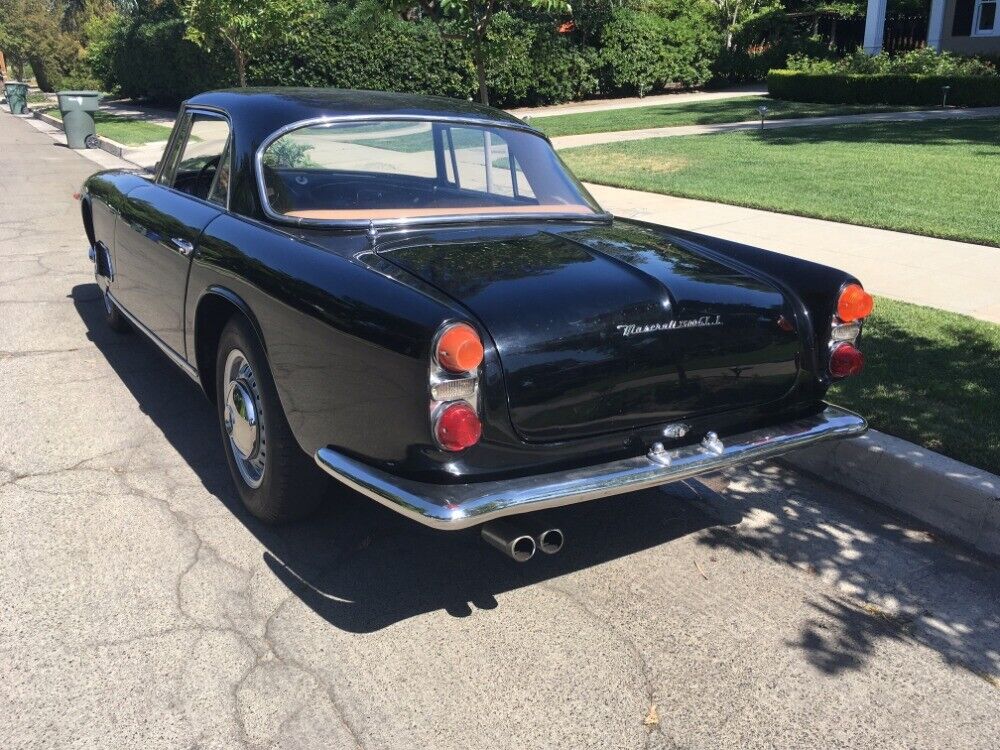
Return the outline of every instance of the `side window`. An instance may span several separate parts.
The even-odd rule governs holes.
[[[188,116],[186,131],[178,140],[173,153],[169,156],[161,177],[162,183],[203,200],[211,200],[222,205],[226,204],[230,167],[229,148],[230,134],[228,122],[220,117],[195,113]]]

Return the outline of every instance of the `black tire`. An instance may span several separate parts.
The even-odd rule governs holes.
[[[226,325],[220,337],[216,360],[216,392],[217,412],[224,451],[234,483],[244,505],[253,516],[267,523],[278,523],[302,519],[317,509],[329,484],[328,479],[300,447],[293,435],[283,412],[259,338],[243,316],[235,315]],[[254,407],[259,415],[255,432],[258,448],[250,460],[237,455],[239,449],[227,430],[228,389],[232,379],[227,371],[243,360],[250,370],[239,369],[246,376],[236,380],[248,388],[243,392],[253,395]],[[256,473],[258,462],[261,468],[259,480]]]
[[[112,302],[107,290],[102,293],[102,302],[104,306],[104,314],[105,322],[109,328],[118,333],[127,333],[132,330],[131,325],[117,305]]]

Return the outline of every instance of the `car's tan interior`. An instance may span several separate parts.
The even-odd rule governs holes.
[[[544,204],[539,205],[468,206],[460,207],[409,208],[380,209],[314,210],[301,210],[285,212],[286,217],[322,220],[363,220],[399,219],[459,215],[494,214],[528,214],[551,213],[591,214],[595,212],[589,206],[574,204]]]

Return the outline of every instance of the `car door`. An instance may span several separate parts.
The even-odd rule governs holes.
[[[228,206],[230,126],[225,117],[213,112],[186,110],[178,123],[154,183],[137,188],[129,193],[116,228],[116,274],[114,295],[121,305],[164,344],[185,358],[184,307],[187,281],[192,257],[204,228]]]

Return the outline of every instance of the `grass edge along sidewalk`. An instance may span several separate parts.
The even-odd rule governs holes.
[[[886,112],[913,111],[921,108],[896,105],[847,105],[785,101],[762,96],[748,96],[714,100],[670,103],[622,109],[552,115],[541,115],[531,118],[531,124],[552,138],[574,135],[648,129],[675,126],[727,124],[757,119],[760,115],[757,107],[767,106],[766,119],[770,121],[814,117]]]
[[[859,345],[867,361],[862,375],[834,384],[829,393],[829,400],[866,416],[872,427],[969,465],[1000,475],[1000,325],[919,305],[878,297],[874,312],[865,325]]]
[[[171,129],[165,126],[140,119],[126,117],[97,110],[94,114],[97,135],[108,139],[125,146],[139,146],[154,142],[165,141],[169,138]],[[61,122],[62,117],[58,107],[47,107],[34,110]]]
[[[717,202],[1000,247],[1000,213],[980,210],[995,203],[996,175],[1000,168],[997,134],[1000,118],[913,122],[880,122],[670,137],[561,149],[560,155],[581,180],[623,188]]]

